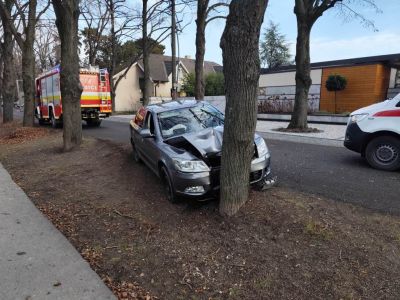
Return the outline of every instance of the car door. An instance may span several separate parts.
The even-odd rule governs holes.
[[[143,125],[143,130],[150,130],[151,136],[146,137],[140,136],[140,146],[138,150],[141,151],[141,156],[145,162],[154,172],[158,173],[158,160],[160,152],[157,143],[157,137],[155,129],[155,124],[153,114],[149,111],[146,116],[145,121]]]

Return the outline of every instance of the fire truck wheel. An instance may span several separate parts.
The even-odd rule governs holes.
[[[373,168],[389,171],[395,171],[400,169],[400,139],[396,138],[392,136],[381,136],[373,139],[369,142],[366,148],[365,155],[368,162]]]
[[[50,121],[53,128],[60,128],[61,126],[61,122],[59,120],[55,119],[54,115],[51,112],[51,119]]]
[[[86,122],[88,126],[93,127],[100,127],[102,120],[98,119],[87,119]]]

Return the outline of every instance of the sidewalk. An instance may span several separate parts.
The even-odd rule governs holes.
[[[79,299],[115,299],[114,296],[88,264],[62,234],[46,219],[25,194],[12,180],[0,163],[0,299],[9,300],[19,299],[26,300],[58,299],[62,300]]]
[[[302,143],[322,145],[330,146],[343,147],[343,142],[345,137],[346,125],[318,124],[309,124],[309,127],[318,129],[322,131],[318,133],[303,133],[281,132],[274,131],[273,129],[282,128],[286,128],[289,124],[288,122],[266,121],[258,121],[257,124],[256,131],[261,134],[264,138],[269,139],[282,140]]]
[[[294,142],[312,144],[342,147],[345,135],[346,125],[320,124],[309,124],[310,127],[322,130],[320,133],[299,133],[279,132],[272,130],[279,128],[286,128],[289,122],[271,121],[263,121],[259,120],[257,123],[256,131],[266,139],[290,141]],[[112,116],[107,120],[117,122],[127,123],[133,119],[134,115],[118,115]]]

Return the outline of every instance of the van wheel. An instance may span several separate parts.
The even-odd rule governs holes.
[[[365,155],[368,162],[373,168],[389,171],[394,171],[400,169],[400,139],[390,136],[382,136],[375,138],[369,142],[366,148]]]
[[[166,192],[168,201],[172,203],[177,203],[178,201],[172,182],[168,173],[168,172],[165,167],[162,167],[161,170],[161,179],[162,179],[165,192]]]

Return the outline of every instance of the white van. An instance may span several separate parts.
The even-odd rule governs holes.
[[[359,153],[364,157],[372,167],[383,170],[394,171],[400,169],[400,93],[392,99],[362,108],[351,113],[347,126],[344,146],[349,149]]]

